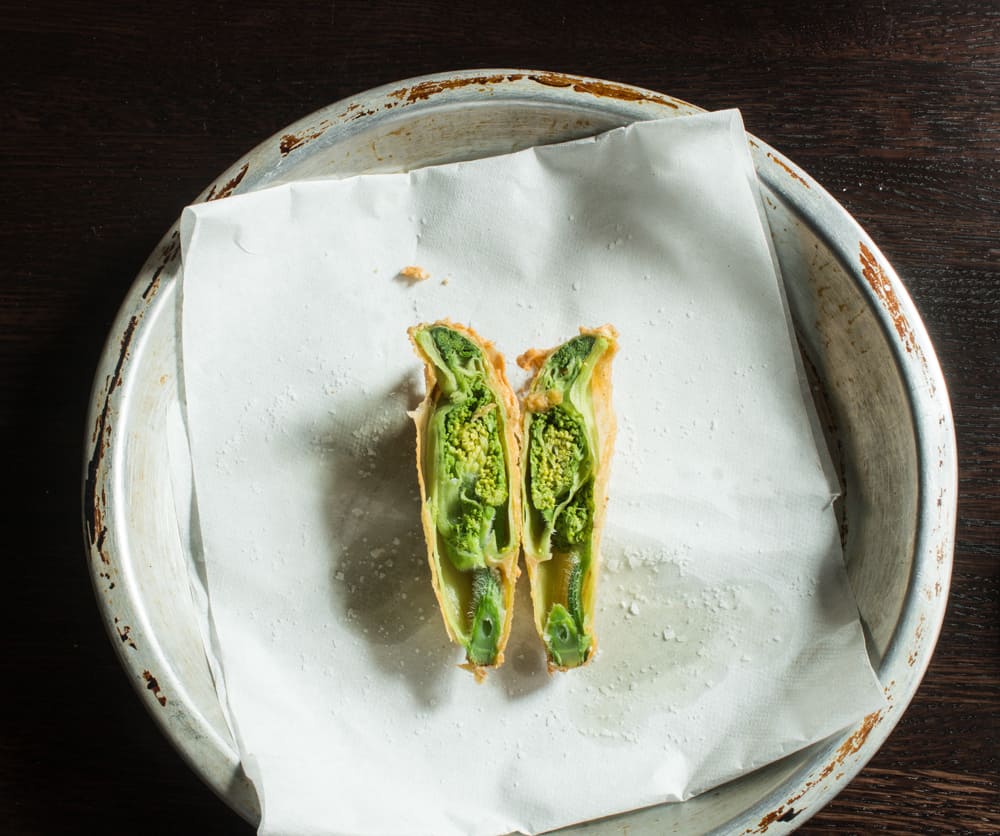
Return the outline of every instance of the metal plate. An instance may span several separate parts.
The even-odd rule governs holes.
[[[957,495],[957,466],[952,418],[944,382],[928,336],[900,280],[866,233],[816,181],[774,149],[753,137],[749,138],[798,336],[822,390],[845,481],[845,553],[872,660],[886,691],[887,707],[840,734],[690,801],[653,807],[613,818],[633,834],[789,831],[805,821],[851,779],[883,743],[914,694],[929,661],[943,618],[950,578]],[[254,791],[243,774],[212,683],[188,579],[188,560],[177,532],[167,460],[166,410],[178,397],[175,303],[180,262],[176,224],[142,268],[112,329],[94,382],[84,471],[84,533],[98,603],[124,667],[153,716],[186,760],[216,792],[251,823],[260,816]],[[701,109],[666,95],[600,80],[536,71],[498,70],[448,73],[387,85],[325,108],[283,130],[242,158],[197,198],[211,200],[305,177],[394,171],[485,156],[590,135],[638,120],[689,115]],[[606,831],[607,820],[566,829],[579,834]]]

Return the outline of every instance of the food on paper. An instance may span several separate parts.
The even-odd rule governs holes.
[[[403,268],[399,271],[399,275],[414,282],[419,281],[423,281],[429,279],[431,274],[425,269],[416,265],[410,265]]]
[[[593,626],[595,593],[599,567],[599,544],[607,498],[607,487],[616,428],[611,399],[611,361],[617,349],[617,332],[610,324],[591,330],[581,329],[580,335],[549,351],[531,350],[518,358],[519,365],[535,373],[524,399],[524,425],[521,464],[523,472],[523,544],[530,583],[536,627],[545,644],[550,670],[566,670],[588,663],[597,649]]]
[[[450,638],[466,649],[466,667],[482,680],[489,668],[501,665],[511,626],[521,526],[519,448],[520,415],[517,400],[506,378],[503,356],[471,329],[445,320],[408,329],[411,341],[425,365],[426,397],[412,415],[417,431],[417,466],[422,502],[421,514],[434,589]]]

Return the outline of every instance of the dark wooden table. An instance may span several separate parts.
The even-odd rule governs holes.
[[[0,158],[2,193],[0,236],[0,418],[6,450],[4,637],[8,670],[0,690],[0,831],[15,834],[246,834],[253,831],[198,781],[148,718],[118,665],[91,594],[80,524],[81,464],[89,389],[104,338],[138,268],[186,203],[238,156],[285,125],[318,107],[379,84],[429,72],[472,67],[540,68],[597,76],[664,91],[708,108],[741,107],[748,128],[798,162],[834,193],[874,237],[907,283],[935,343],[951,390],[961,458],[961,488],[953,589],[940,643],[925,681],[895,733],[859,777],[803,828],[803,832],[995,832],[1000,829],[997,716],[1000,705],[998,546],[1000,535],[1000,406],[997,395],[1000,279],[1000,4],[896,0],[875,4],[704,3],[581,4],[513,2],[491,6],[433,2],[314,2],[24,3],[6,1],[0,11]]]

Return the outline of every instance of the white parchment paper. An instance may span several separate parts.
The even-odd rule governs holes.
[[[298,183],[190,208],[183,215],[182,357],[188,429],[217,664],[241,756],[263,804],[262,834],[486,834],[537,831],[694,794],[828,735],[882,704],[843,569],[827,455],[814,438],[739,113],[730,111],[640,124],[587,140],[409,173]],[[512,358],[527,348],[554,346],[584,326],[614,323],[622,337],[613,377],[619,433],[611,483],[597,621],[600,654],[585,669],[549,677],[532,624],[523,574],[506,664],[480,685],[457,667],[463,652],[448,643],[430,586],[419,519],[412,426],[405,412],[422,398],[422,369],[405,337],[408,325],[445,317],[470,324],[506,353],[513,379],[523,379]],[[414,283],[396,275],[407,264],[426,268],[432,278]]]

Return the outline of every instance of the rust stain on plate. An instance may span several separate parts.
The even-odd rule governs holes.
[[[217,193],[215,184],[212,186],[206,198],[207,201],[222,199],[230,196],[244,178],[249,168],[249,162],[246,162],[233,178],[231,178]]]
[[[886,273],[871,251],[863,242],[859,242],[859,251],[862,274],[889,315],[895,329],[906,352],[918,358],[924,373],[930,395],[935,396],[936,387],[931,377],[924,354],[918,343],[911,327],[902,310]]]
[[[150,282],[142,294],[142,299],[148,299],[151,294],[155,292],[158,287],[162,273],[167,266],[176,259],[180,252],[179,232],[176,229],[172,234],[170,240],[161,253],[161,262],[155,271]]]
[[[753,833],[764,834],[770,825],[777,821],[785,822],[790,821],[802,812],[802,809],[796,810],[793,805],[813,787],[821,783],[843,764],[846,758],[858,752],[864,745],[873,729],[877,726],[883,713],[879,710],[866,716],[858,728],[838,749],[832,761],[826,765],[815,780],[808,781],[803,789],[773,811],[765,815],[755,828],[744,831],[744,835]],[[844,774],[841,772],[835,777],[839,779]]]
[[[352,103],[339,117],[352,120],[372,115],[379,110],[387,110],[400,105],[410,105],[430,98],[444,92],[469,86],[485,87],[518,81],[526,78],[538,84],[550,87],[569,87],[577,92],[634,102],[653,102],[676,109],[680,106],[665,96],[635,89],[629,86],[556,73],[539,73],[527,75],[520,73],[510,73],[446,79],[430,80],[407,87],[402,87],[387,94],[387,99],[393,100],[373,109],[360,110],[358,103]],[[302,137],[287,133],[282,139],[280,147],[283,155],[315,136]]]
[[[110,402],[112,394],[122,381],[122,371],[135,330],[139,320],[137,316],[132,316],[120,341],[120,351],[114,372],[108,379],[104,402],[94,436],[94,449],[88,464],[84,493],[85,517],[88,538],[92,546],[96,547],[104,563],[111,563],[103,548],[107,530],[103,523],[103,513],[106,506],[106,498],[102,487],[100,498],[97,494],[98,475],[104,456],[108,448],[111,429],[109,418],[111,410]]]
[[[446,79],[422,82],[411,87],[406,87],[390,92],[388,96],[410,104],[420,100],[424,100],[448,90],[474,85],[484,86],[519,80],[525,76],[521,74],[497,74],[463,78]]]
[[[91,519],[91,527],[92,541],[100,553],[104,562],[108,563],[103,552],[103,544],[107,529],[104,523],[104,510],[106,507],[106,498],[104,490],[102,488],[100,501],[95,500],[93,505]],[[96,540],[94,539],[93,532],[96,532]],[[100,455],[103,455],[103,448]]]
[[[910,324],[901,310],[900,305],[887,275],[871,251],[863,242],[859,242],[860,261],[863,276],[889,315],[896,331],[907,353],[917,354],[926,370],[926,363],[923,358],[923,354],[917,343]],[[930,392],[934,394],[934,386],[930,382]]]
[[[129,625],[119,626],[119,620],[116,616],[114,619],[115,628],[122,642],[130,645],[133,649],[137,649],[136,645],[130,636],[131,628]]]
[[[151,691],[161,706],[166,706],[167,702],[166,698],[162,693],[156,677],[151,674],[149,670],[144,670],[142,675],[146,683],[147,689]]]
[[[810,784],[817,783],[825,778],[849,756],[856,753],[862,748],[871,732],[877,725],[881,718],[881,709],[866,716],[860,726],[838,749],[833,761],[824,768],[817,781]]]
[[[794,807],[789,805],[787,809],[785,805],[781,805],[778,809],[769,813],[762,818],[755,830],[746,832],[765,833],[769,826],[776,821],[781,822],[790,822],[802,811],[797,811]]]
[[[629,86],[607,82],[587,79],[573,76],[555,73],[542,73],[528,76],[530,80],[542,85],[552,87],[570,87],[577,92],[586,93],[596,96],[614,98],[623,101],[643,102],[648,101],[653,102],[677,109],[678,105],[667,98],[663,96],[643,91]]]
[[[294,150],[318,138],[324,134],[329,124],[318,128],[298,134],[287,134],[283,135],[279,144],[279,151],[282,156],[286,156]]]
[[[773,154],[771,152],[767,152],[766,156],[776,164],[786,171],[792,178],[804,185],[807,189],[811,188],[808,182],[793,169]]]

